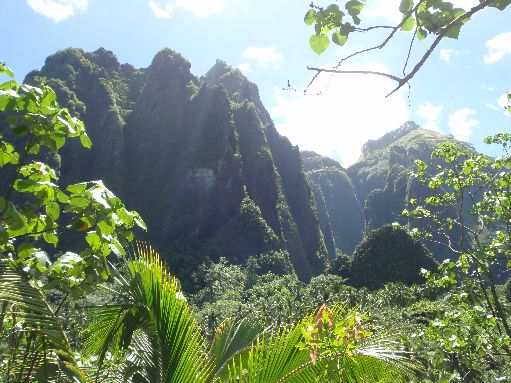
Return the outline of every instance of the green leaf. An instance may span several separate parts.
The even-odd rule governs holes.
[[[399,11],[404,14],[409,13],[413,8],[413,0],[402,0],[399,7]]]
[[[502,11],[503,10],[508,6],[511,4],[511,0],[495,0],[489,4],[490,7],[494,7],[497,8]]]
[[[109,246],[113,253],[120,257],[125,256],[126,253],[124,249],[119,242],[115,239],[113,239],[109,245]]]
[[[449,31],[444,35],[447,37],[451,38],[458,39],[462,25],[460,24],[458,24],[449,29]]]
[[[43,232],[43,237],[46,242],[55,246],[58,244],[58,238],[54,233],[50,232],[45,232],[44,234]]]
[[[21,243],[17,248],[17,254],[19,258],[24,259],[29,259],[32,254],[34,250],[34,248],[32,244],[28,243]]]
[[[15,206],[11,203],[9,203],[7,209],[2,218],[3,221],[7,223],[8,231],[16,232],[20,230],[25,226],[26,222],[26,217],[21,214]]]
[[[316,13],[314,9],[310,9],[306,14],[304,18],[304,20],[305,24],[310,25],[312,25],[316,20]]]
[[[4,73],[11,78],[15,77],[14,76],[14,72],[11,69],[4,65],[0,65],[0,74],[2,74]]]
[[[325,35],[312,35],[309,40],[309,44],[312,50],[319,55],[320,54],[325,51],[328,47],[330,42],[328,37]]]
[[[411,16],[406,19],[401,28],[401,30],[406,31],[412,31],[415,26],[415,19]]]
[[[98,234],[94,232],[93,232],[86,234],[86,240],[92,250],[96,251],[100,249],[101,245],[101,240]]]
[[[88,149],[91,148],[92,144],[92,142],[88,136],[84,132],[81,136],[80,134],[80,139],[82,146]]]
[[[68,191],[72,193],[80,193],[84,191],[87,187],[87,183],[83,182],[81,183],[73,184],[68,186],[66,189]]]
[[[345,7],[351,17],[356,16],[360,13],[364,6],[365,5],[361,2],[357,0],[351,0],[346,3]]]
[[[109,236],[110,235],[114,232],[114,228],[105,221],[100,221],[97,225],[103,235]]]
[[[69,198],[63,191],[58,188],[55,188],[56,197],[59,202],[65,204],[69,203]]]
[[[124,208],[119,208],[121,209],[116,210],[116,213],[119,217],[123,223],[123,224],[127,226],[131,226],[133,222],[135,216],[136,215],[128,211]]]
[[[336,44],[340,46],[343,46],[346,42],[348,38],[348,36],[346,35],[344,35],[338,31],[334,31],[334,32],[332,35],[332,41]]]
[[[46,212],[53,220],[57,220],[59,218],[60,212],[60,206],[57,202],[51,201],[53,202],[48,202],[46,205]]]
[[[19,90],[19,86],[17,82],[14,80],[10,80],[0,84],[0,90],[12,90],[16,92]]]
[[[139,215],[137,214],[134,220],[137,225],[138,226],[144,230],[147,231],[147,227],[145,223]]]
[[[81,208],[85,208],[89,206],[90,202],[88,199],[81,197],[72,197],[69,202],[69,205]]]
[[[419,41],[420,41],[424,40],[427,36],[427,31],[425,29],[421,28],[419,28],[416,33],[416,35]]]

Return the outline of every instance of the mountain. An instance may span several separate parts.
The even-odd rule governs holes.
[[[439,144],[452,138],[433,131],[424,129],[412,122],[407,122],[397,129],[388,133],[379,139],[367,142],[362,149],[362,155],[357,162],[346,169],[335,161],[312,152],[302,152],[305,170],[313,191],[318,209],[321,227],[331,257],[336,248],[350,255],[357,244],[366,233],[396,221],[405,226],[409,222],[401,213],[408,205],[408,201],[412,198],[420,199],[428,196],[429,189],[410,176],[415,167],[414,160],[419,159],[431,163],[431,154]],[[438,260],[450,255],[444,247],[430,245],[428,246]]]
[[[234,264],[243,264],[253,257],[278,273],[289,268],[289,263],[304,282],[326,270],[328,262],[341,253],[350,254],[367,233],[392,222],[409,223],[401,214],[410,199],[428,196],[428,189],[410,176],[416,159],[428,161],[439,143],[452,139],[439,133],[423,129],[413,122],[407,122],[399,128],[365,144],[360,159],[346,169],[332,159],[310,152],[302,152],[277,132],[269,114],[260,100],[257,86],[246,79],[241,72],[219,60],[202,78],[190,72],[191,64],[179,54],[169,49],[158,52],[148,68],[135,68],[128,64],[120,64],[113,53],[102,48],[92,52],[69,48],[49,56],[42,68],[27,75],[26,83],[46,82],[55,89],[61,104],[84,121],[94,146],[88,151],[73,143],[66,145],[61,152],[60,171],[63,184],[101,178],[109,188],[122,197],[128,208],[138,210],[148,225],[148,232],[139,234],[159,249],[176,273],[186,282],[200,264],[225,258]],[[441,259],[449,255],[443,247],[429,246],[436,258]]]
[[[108,187],[123,198],[127,206],[140,212],[148,226],[148,232],[142,236],[157,247],[180,276],[188,276],[203,262],[224,257],[235,263],[243,263],[249,258],[277,251],[285,253],[300,278],[306,280],[324,271],[327,265],[327,251],[320,226],[315,201],[303,170],[300,152],[288,139],[279,135],[259,96],[257,86],[247,80],[240,72],[219,61],[200,79],[190,72],[191,64],[179,54],[169,49],[158,52],[149,67],[138,69],[128,64],[120,64],[113,53],[102,48],[92,52],[69,48],[49,56],[42,68],[27,75],[26,83],[45,82],[54,88],[62,105],[67,107],[84,121],[93,143],[92,149],[87,151],[71,143],[61,151],[61,177],[63,184],[101,178]]]
[[[347,254],[351,254],[356,245],[362,240],[364,233],[364,219],[362,206],[359,200],[357,191],[347,170],[334,160],[305,150],[302,154],[304,168],[312,188],[318,210],[320,223],[328,250],[330,259],[335,259],[337,249]]]

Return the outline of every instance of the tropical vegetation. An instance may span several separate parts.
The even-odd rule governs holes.
[[[367,330],[364,317],[341,306],[331,309],[322,305],[315,318],[310,315],[290,326],[261,329],[260,324],[226,318],[216,330],[209,346],[198,325],[176,278],[172,276],[152,248],[142,244],[134,245],[131,258],[126,259],[128,242],[133,239],[133,226],[146,227],[136,212],[126,210],[122,202],[98,181],[73,184],[62,190],[58,183],[58,174],[46,161],[58,161],[58,150],[68,138],[79,138],[83,146],[90,146],[83,124],[58,105],[55,94],[50,87],[19,86],[13,79],[1,84],[0,105],[7,122],[2,131],[1,165],[11,177],[2,198],[2,257],[0,261],[1,342],[0,379],[6,382],[92,381],[201,382],[226,381],[269,382],[335,380],[406,381],[406,377],[416,375],[421,368],[403,349],[371,337],[372,332]],[[91,303],[95,300],[90,292],[105,288],[101,304],[78,307],[80,297]],[[79,252],[65,250],[69,246],[73,251],[80,239],[84,248]],[[0,71],[12,77],[12,72],[3,65]],[[78,325],[84,326],[83,332],[75,332]],[[85,318],[73,312],[73,308],[81,311]]]
[[[189,72],[190,63],[168,48],[157,54],[148,70],[119,64],[112,53],[103,49],[90,53],[71,48],[51,56],[42,70],[26,76],[33,85],[18,85],[10,69],[1,64],[0,75],[9,77],[0,86],[0,382],[233,382],[511,382],[511,197],[511,135],[503,132],[485,140],[504,149],[496,159],[477,153],[472,146],[424,129],[412,122],[364,146],[361,160],[347,170],[334,161],[311,152],[302,153],[277,133],[252,83],[220,61],[200,80]],[[482,1],[468,12],[438,0],[404,1],[399,6],[404,19],[390,33],[413,31],[414,39],[438,38],[455,37],[470,16],[488,7],[507,8],[509,0]],[[342,46],[351,33],[361,32],[359,15],[364,1],[347,1],[348,20],[337,4],[322,8],[312,3],[304,21],[316,28],[309,45],[318,53],[327,48],[329,39]],[[395,78],[400,88],[422,66],[422,60],[404,78]],[[139,214],[125,206],[141,206],[150,223],[149,230]],[[77,115],[86,117],[95,127],[88,132]],[[155,241],[163,256],[148,242],[134,241],[137,236]],[[104,185],[109,184],[129,201],[127,205]],[[79,177],[99,175],[106,181],[85,181]],[[92,138],[99,148],[82,155],[82,148],[91,148]],[[112,167],[100,170],[107,161]]]

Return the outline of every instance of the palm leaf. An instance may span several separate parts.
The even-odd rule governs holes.
[[[233,359],[229,366],[229,383],[290,383],[329,382],[392,383],[409,382],[411,377],[417,375],[421,370],[422,366],[410,359],[410,355],[402,351],[394,351],[387,347],[381,342],[377,345],[367,344],[358,348],[356,352],[351,355],[343,354],[327,359],[321,359],[316,363],[312,363],[308,350],[301,350],[296,347],[302,340],[301,328],[307,320],[291,327],[273,331],[268,334],[262,334],[251,347],[246,362],[240,358]]]
[[[275,383],[280,381],[284,378],[292,375],[294,371],[298,371],[300,367],[306,365],[310,360],[308,352],[300,350],[296,347],[302,337],[300,324],[289,328],[283,328],[260,335],[252,346],[250,347],[246,361],[239,357],[233,359],[229,367],[229,382],[241,382],[254,383],[258,382],[265,383]]]
[[[251,344],[257,337],[263,329],[260,325],[253,322],[245,318],[237,322],[232,318],[226,318],[219,326],[216,330],[210,348],[210,354],[213,364],[213,368],[211,372],[211,381],[215,381],[217,378],[224,379],[228,379],[228,372],[225,367],[228,361],[236,355],[248,349]]]
[[[115,290],[121,304],[105,307],[100,307],[94,310],[94,318],[85,332],[85,352],[100,355],[101,362],[109,350],[114,353],[118,350],[131,350],[129,358],[144,367],[145,375],[150,382],[175,383],[206,382],[211,369],[209,360],[202,335],[182,294],[177,279],[169,274],[156,252],[150,246],[138,244],[135,250],[135,259],[126,265],[125,277],[117,278]]]
[[[7,348],[10,356],[0,355],[0,359],[9,360],[8,370],[10,375],[38,381],[51,381],[50,375],[53,371],[57,370],[71,381],[84,381],[84,376],[78,368],[73,358],[73,352],[70,346],[68,339],[59,319],[54,313],[42,292],[31,283],[29,278],[0,260],[0,302],[3,301],[2,320],[0,324],[2,332],[7,332],[19,341]],[[9,329],[3,322],[7,316],[14,318]],[[18,352],[19,347],[25,348],[22,352]]]

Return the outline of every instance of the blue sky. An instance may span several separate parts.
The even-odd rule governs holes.
[[[351,38],[344,48],[333,47],[319,57],[308,48],[308,40],[313,30],[303,23],[303,16],[308,9],[308,1],[284,0],[123,0],[2,0],[2,7],[4,36],[0,56],[15,72],[19,81],[32,69],[40,68],[48,55],[66,47],[79,47],[88,51],[103,47],[113,51],[121,62],[127,62],[139,67],[147,67],[156,53],[165,46],[178,51],[191,62],[194,75],[203,75],[219,58],[243,71],[249,79],[258,85],[263,101],[273,118],[279,131],[300,147],[334,157],[347,166],[358,159],[361,145],[368,139],[378,137],[409,119],[429,128],[452,134],[457,138],[471,142],[479,149],[491,154],[497,154],[481,142],[484,136],[509,129],[511,120],[503,111],[504,95],[511,87],[511,9],[502,12],[492,8],[479,13],[463,28],[459,39],[443,41],[411,83],[411,90],[406,87],[389,98],[384,97],[394,86],[393,81],[383,78],[355,75],[322,76],[316,80],[306,96],[302,91],[314,75],[306,66],[328,67],[338,62],[343,56],[374,43],[379,43],[384,37],[381,32]],[[360,56],[344,65],[346,69],[374,69],[397,74],[401,72],[410,36],[405,34],[383,50],[370,55]],[[362,18],[366,24],[399,23],[398,0],[368,0]],[[427,46],[425,42],[417,44],[412,59],[417,60]],[[468,10],[478,0],[456,0],[456,4]],[[294,90],[284,90],[289,80]]]

